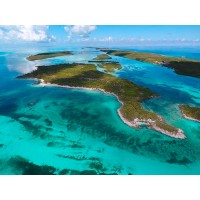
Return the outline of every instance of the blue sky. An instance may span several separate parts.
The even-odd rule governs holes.
[[[127,25],[116,26],[108,25],[102,26],[104,25],[100,26],[96,26],[95,30],[91,32],[91,37],[95,37],[100,38],[108,37],[110,36],[114,38],[136,38],[141,39],[139,38],[150,39],[184,39],[182,38],[189,39],[200,39],[200,26],[174,26],[176,25],[170,26],[150,26],[152,25],[145,26],[135,25],[133,26]],[[56,35],[63,39],[66,37],[66,33],[64,30],[64,26],[50,26],[49,30],[51,33]]]
[[[3,43],[39,42],[58,43],[65,43],[71,45],[111,45],[144,45],[200,45],[200,26],[178,26],[174,25],[170,26],[141,26],[137,25],[129,26],[124,25],[118,26],[104,25],[106,26],[84,25],[79,26],[77,25],[73,26],[65,25],[54,25],[50,26],[0,26],[0,42]]]

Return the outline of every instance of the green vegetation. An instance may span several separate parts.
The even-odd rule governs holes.
[[[195,107],[191,107],[188,105],[180,105],[179,108],[181,109],[182,113],[185,118],[193,120],[198,121],[200,122],[200,108]]]
[[[172,137],[177,134],[178,129],[172,126],[166,124],[159,116],[152,112],[145,110],[140,103],[144,100],[157,96],[146,88],[137,85],[128,80],[119,78],[99,71],[96,69],[95,65],[91,64],[82,64],[75,63],[71,64],[62,64],[47,66],[39,66],[36,70],[32,72],[18,77],[19,78],[34,78],[43,79],[45,83],[49,83],[56,84],[63,86],[80,87],[96,89],[100,89],[113,94],[117,96],[119,101],[123,104],[119,111],[125,120],[133,126],[138,126],[134,121],[137,117],[138,121],[142,121],[146,122],[150,125],[149,127],[158,130],[154,127],[165,128],[162,132],[166,131],[170,132]]]
[[[109,54],[117,56],[125,57],[131,59],[137,60],[142,62],[146,62],[163,66],[168,67],[174,69],[177,74],[178,74],[195,77],[200,77],[200,61],[182,58],[165,56],[158,54],[148,53],[140,52],[136,52],[120,50],[98,49]]]
[[[69,51],[63,51],[59,52],[55,52],[47,53],[42,53],[34,55],[32,55],[26,58],[30,61],[39,60],[40,60],[48,58],[59,57],[59,56],[63,56],[74,55]]]
[[[99,67],[104,69],[106,73],[107,72],[112,72],[110,73],[117,71],[115,70],[120,70],[122,67],[119,63],[113,62],[109,63],[102,63],[98,64]]]
[[[99,55],[95,58],[92,60],[98,60],[96,61],[100,60],[103,60],[110,59],[112,58],[108,55],[106,54],[103,54]]]

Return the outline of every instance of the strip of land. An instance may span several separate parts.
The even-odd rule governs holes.
[[[37,55],[32,55],[26,58],[30,61],[40,60],[44,59],[56,57],[63,56],[74,55],[69,51],[61,51],[57,52],[43,53],[35,54]]]
[[[191,107],[188,105],[180,105],[179,107],[184,118],[195,121],[200,122],[200,108],[196,107]]]
[[[92,63],[113,63],[113,61],[109,60],[90,60],[87,62]],[[117,63],[119,62],[114,62]]]
[[[200,61],[190,59],[175,57],[166,56],[158,54],[149,53],[139,52],[130,51],[120,50],[115,50],[103,48],[96,48],[111,55],[119,56],[131,59],[137,60],[142,62],[146,62],[159,65],[162,66],[168,67],[174,69],[175,73],[182,75],[190,76],[200,78]]]
[[[99,54],[96,58],[92,59],[97,61],[102,60],[111,59],[111,57],[109,55],[105,54],[100,54],[100,56]]]
[[[185,136],[182,130],[166,123],[161,117],[154,113],[146,110],[142,107],[141,102],[144,100],[159,96],[152,92],[148,89],[137,85],[128,80],[119,78],[103,72],[97,71],[95,64],[86,64],[74,63],[72,64],[62,64],[47,66],[39,66],[36,70],[32,72],[18,77],[19,78],[36,78],[42,80],[42,85],[53,85],[63,87],[85,89],[94,90],[98,90],[103,92],[107,94],[111,94],[117,97],[122,106],[118,109],[118,113],[122,120],[129,126],[138,128],[141,122],[145,123],[149,128],[153,129],[171,137],[184,139]]]

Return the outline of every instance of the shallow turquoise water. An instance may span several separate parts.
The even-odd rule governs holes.
[[[42,87],[33,85],[34,80],[19,80],[14,78],[18,75],[33,70],[35,66],[69,62],[86,62],[101,53],[92,49],[82,49],[76,48],[72,49],[48,47],[39,47],[26,50],[22,49],[13,51],[0,52],[0,135],[0,174],[114,174],[200,174],[200,124],[182,118],[177,105],[184,103],[195,106],[200,106],[200,79],[175,74],[171,69],[127,59],[113,56],[113,60],[119,61],[124,68],[113,75],[125,78],[149,88],[162,96],[142,103],[144,107],[161,115],[168,122],[184,130],[187,137],[185,140],[174,139],[143,127],[138,130],[129,127],[123,123],[117,114],[117,109],[121,106],[115,97],[96,91],[89,91],[51,87]],[[74,50],[75,55],[55,58],[32,62],[26,61],[25,56],[39,52],[53,50],[66,50]],[[173,49],[171,54],[178,56],[192,57],[196,59],[200,59],[197,48],[192,50],[183,49]],[[170,50],[160,49],[160,53],[168,55]]]

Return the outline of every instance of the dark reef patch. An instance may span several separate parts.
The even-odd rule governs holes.
[[[100,171],[104,171],[107,169],[104,168],[102,163],[100,162],[91,162],[89,165],[90,168],[93,169],[97,170],[98,172]]]
[[[84,148],[84,146],[80,144],[75,143],[71,145],[68,147],[75,148]]]
[[[49,132],[53,130],[52,128],[45,128],[46,131]]]
[[[7,101],[3,103],[0,103],[0,115],[8,116],[12,116],[12,114],[14,114],[18,107],[18,105],[12,102],[10,103]]]
[[[47,126],[52,126],[53,122],[52,124],[52,121],[46,118],[45,120],[44,120]]]
[[[86,160],[99,161],[99,158],[94,157],[90,157],[88,158],[84,156],[78,156],[64,155],[59,154],[56,156],[64,158],[73,159],[79,161]]]
[[[27,160],[19,156],[12,158],[9,161],[9,165],[14,168],[17,172],[16,174],[29,175],[54,175],[56,171],[57,170],[53,167],[45,165],[41,166],[35,164],[30,162]]]
[[[86,170],[80,171],[76,170],[64,169],[62,170],[57,174],[62,175],[97,175],[98,173],[94,170]]]
[[[94,170],[82,170],[84,171],[71,170],[70,173],[70,175],[97,175],[97,172]]]
[[[178,160],[177,155],[176,153],[171,153],[171,158],[170,159],[165,162],[167,162],[171,164],[172,164],[187,165],[192,163],[192,161],[185,157],[181,158],[183,159],[179,159]]]
[[[65,143],[61,142],[56,142],[52,141],[47,143],[47,147],[64,147],[65,145]]]
[[[31,133],[35,136],[40,136],[45,134],[45,135],[47,134],[43,132],[42,129],[43,127],[40,125],[36,125],[29,121],[22,120],[18,119],[19,123],[23,125],[26,130]]]

